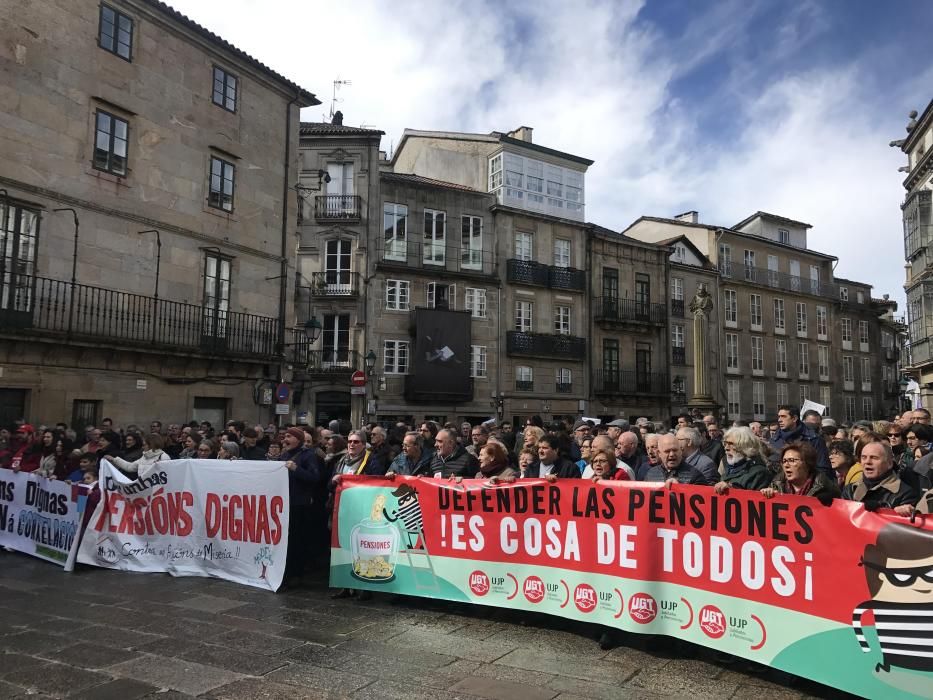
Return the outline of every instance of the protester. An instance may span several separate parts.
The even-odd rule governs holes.
[[[31,424],[23,424],[17,429],[16,433],[20,445],[13,454],[11,461],[11,469],[15,472],[33,472],[39,468],[42,455],[41,453],[42,447],[39,435]]]
[[[546,435],[537,440],[538,466],[537,474],[531,473],[532,477],[544,478],[551,481],[568,478],[580,478],[581,474],[576,464],[565,457],[559,455],[557,447],[557,438]]]
[[[603,480],[629,480],[631,479],[629,470],[623,468],[619,463],[616,455],[606,450],[602,450],[595,453],[592,457],[591,465],[592,469],[591,479],[594,483]]]
[[[396,474],[411,476],[432,476],[431,467],[432,453],[424,451],[424,440],[418,432],[411,431],[406,433],[402,442],[402,451],[393,461],[386,475],[388,476]]]
[[[521,478],[529,478],[537,474],[537,452],[531,448],[523,448],[519,455],[518,465]]]
[[[825,505],[829,505],[833,498],[839,497],[839,489],[834,478],[828,477],[817,468],[817,452],[808,442],[786,444],[782,449],[779,458],[781,469],[768,487],[761,489],[761,493],[769,499],[778,494],[788,494],[815,497]]]
[[[257,460],[261,461],[266,459],[266,450],[258,444],[260,434],[255,427],[246,427],[243,431],[240,448],[240,458],[244,460]]]
[[[310,556],[319,552],[320,543],[326,534],[325,508],[328,482],[328,475],[315,451],[304,446],[304,432],[299,428],[293,427],[286,430],[282,458],[288,471],[289,495],[289,545],[286,557],[286,578],[300,579],[303,575]]]
[[[157,463],[163,461],[168,461],[169,457],[162,449],[163,443],[163,439],[161,435],[153,433],[147,436],[143,441],[143,452],[140,458],[131,462],[119,457],[114,457],[108,458],[111,463],[126,473],[133,475],[148,469]]]
[[[706,476],[694,467],[684,461],[681,440],[673,435],[667,434],[661,436],[659,440],[659,451],[661,460],[658,465],[647,470],[644,481],[655,482],[664,482],[668,487],[675,483],[685,484],[706,485],[711,484]]]
[[[445,429],[438,432],[435,442],[436,449],[431,461],[430,470],[435,478],[448,478],[452,476],[471,477],[477,472],[479,467],[477,459],[468,453],[464,447],[457,442],[457,437],[451,429]]]
[[[861,473],[862,469],[860,463],[856,469],[856,462],[854,451],[854,447],[851,441],[847,440],[834,440],[829,449],[829,455],[831,464],[836,474],[836,481],[840,489],[849,483],[857,482],[861,477]]]
[[[124,435],[124,447],[122,453],[118,455],[127,461],[132,462],[141,458],[144,450],[141,437],[138,433],[132,432]],[[107,434],[105,432],[102,437]]]
[[[724,476],[715,484],[716,492],[722,494],[730,489],[753,490],[760,490],[768,486],[772,480],[772,473],[765,463],[761,455],[762,447],[761,443],[748,427],[735,427],[728,430],[725,434],[723,444],[725,452],[726,467]]]
[[[676,437],[681,447],[683,461],[701,473],[708,484],[716,484],[719,480],[719,469],[709,457],[700,450],[702,443],[702,438],[698,429],[694,427],[686,427],[677,429]]]
[[[230,441],[225,441],[221,443],[217,458],[220,460],[235,460],[239,459],[240,451],[239,447],[236,442]]]
[[[920,498],[921,490],[915,474],[909,470],[900,473],[895,470],[893,452],[889,443],[885,440],[866,443],[861,451],[862,477],[858,482],[847,484],[842,492],[842,497],[847,500],[862,502],[869,511],[879,508],[895,508],[901,505],[915,505]],[[914,478],[905,478],[912,474]]]
[[[798,420],[799,410],[796,406],[788,405],[781,405],[778,411],[778,422],[779,428],[773,435],[770,442],[770,446],[772,450],[772,461],[776,462],[784,446],[793,442],[807,442],[815,449],[817,456],[817,468],[831,479],[835,478],[835,474],[829,462],[828,452],[824,439]]]
[[[213,442],[210,440],[202,440],[198,446],[196,456],[197,459],[214,459],[216,455]]]

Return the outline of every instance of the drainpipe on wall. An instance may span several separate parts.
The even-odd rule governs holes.
[[[286,107],[286,118],[285,125],[286,135],[284,159],[281,244],[280,255],[280,274],[278,340],[281,356],[279,367],[279,381],[283,383],[285,379],[286,365],[285,331],[288,281],[287,269],[288,265],[287,261],[289,222],[289,205],[290,164],[291,110],[292,106],[298,103],[300,96],[296,94],[288,103]],[[277,416],[272,416],[280,422],[281,418]]]

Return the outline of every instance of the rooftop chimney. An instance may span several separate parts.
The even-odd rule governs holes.
[[[676,215],[674,219],[685,222],[694,224],[698,223],[698,211],[692,210]]]
[[[343,116],[342,112],[338,110],[334,114],[332,118],[332,125],[343,125]]]
[[[525,126],[521,126],[516,129],[508,133],[508,136],[520,140],[530,143],[533,141],[532,135],[533,129],[532,127]]]

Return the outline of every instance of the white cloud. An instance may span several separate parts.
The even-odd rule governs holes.
[[[791,73],[784,65],[831,24],[817,4],[801,3],[782,17],[771,52],[744,52],[753,41],[747,30],[759,10],[742,3],[715,3],[675,40],[637,20],[640,2],[395,2],[300,2],[237,0],[172,0],[175,7],[316,94],[325,104],[304,112],[304,120],[318,120],[327,115],[334,78],[353,80],[337,93],[346,122],[385,129],[384,149],[397,144],[403,128],[488,131],[532,125],[536,142],[596,160],[587,179],[588,219],[620,230],[640,215],[671,215],[686,209],[699,209],[703,221],[729,226],[760,208],[812,223],[811,246],[839,256],[838,275],[874,283],[876,296],[886,292],[902,299],[903,268],[900,215],[900,154],[886,144],[901,135],[906,109],[924,106],[931,75],[915,79],[887,97],[866,79],[872,58],[854,55],[848,65]],[[721,82],[699,98],[672,95],[677,80],[689,80],[692,72],[722,59],[730,51]],[[704,135],[699,128],[719,109],[732,109],[733,134]]]

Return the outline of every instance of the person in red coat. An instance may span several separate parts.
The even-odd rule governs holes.
[[[19,449],[15,452],[11,462],[10,468],[15,472],[21,471],[28,472],[32,472],[39,468],[42,455],[42,447],[41,440],[37,438],[35,428],[29,424],[22,424],[17,431],[17,435],[23,440]]]

